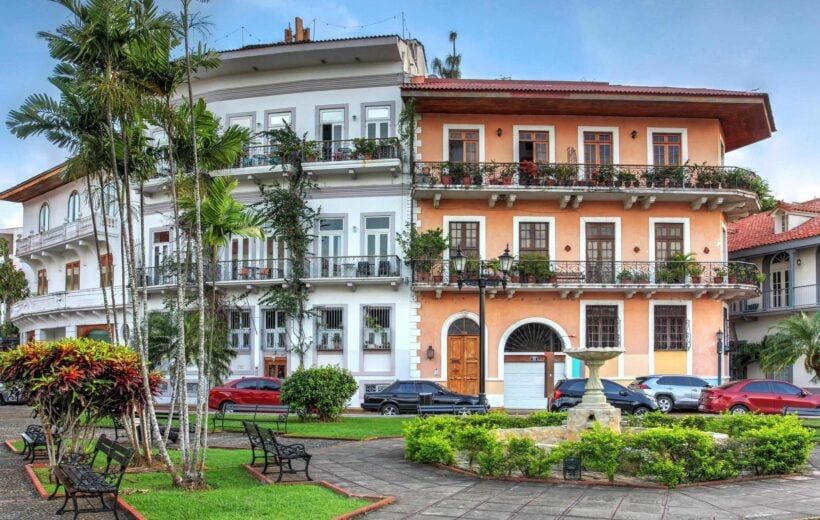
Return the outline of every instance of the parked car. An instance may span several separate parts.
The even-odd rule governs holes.
[[[782,413],[784,407],[811,408],[820,408],[820,395],[813,394],[790,383],[777,380],[746,379],[729,382],[713,388],[704,389],[701,394],[698,409],[703,412],[716,413],[729,412],[735,414],[751,412],[772,413]]]
[[[8,404],[24,404],[24,402],[21,398],[18,390],[13,388],[6,388],[4,384],[0,384],[0,406]]]
[[[248,377],[231,381],[222,386],[215,387],[210,390],[208,402],[209,408],[223,410],[225,406],[232,404],[253,405],[281,405],[281,380],[277,378],[263,377]]]
[[[660,411],[668,413],[674,409],[683,409],[698,408],[701,390],[712,386],[701,378],[685,375],[651,375],[636,378],[629,386],[630,389],[640,389],[646,394],[655,398]]]
[[[623,412],[640,415],[650,411],[658,411],[658,405],[654,398],[646,394],[641,390],[630,389],[609,380],[602,380],[605,394],[608,403],[618,408]],[[560,381],[556,386],[551,408],[554,411],[566,411],[580,403],[583,396],[587,379],[567,379]]]
[[[428,381],[404,381],[398,380],[380,392],[371,392],[365,393],[363,401],[361,405],[362,409],[369,411],[377,411],[383,415],[397,415],[403,413],[416,413],[420,400],[420,394],[431,394],[431,404],[438,404],[475,405],[479,404],[479,396],[457,394],[436,383]]]

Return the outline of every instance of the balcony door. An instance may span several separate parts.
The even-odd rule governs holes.
[[[322,142],[322,160],[327,161],[338,159],[341,154],[339,149],[344,146],[342,142],[345,118],[345,110],[341,108],[337,109],[325,109],[320,111],[320,138]]]
[[[247,238],[233,238],[231,242],[230,258],[231,280],[246,279],[251,277],[251,267],[250,263],[251,255],[251,241]]]
[[[340,277],[342,272],[344,229],[344,218],[323,218],[319,220],[319,254],[321,261],[320,277]]]
[[[613,283],[615,272],[615,224],[611,222],[588,222],[585,229],[586,237],[587,282],[595,283]]]
[[[365,234],[367,259],[369,274],[376,274],[382,276],[388,275],[390,270],[389,248],[390,240],[390,216],[365,217]]]
[[[778,253],[771,261],[770,279],[771,283],[771,308],[787,307],[790,305],[789,296],[790,279],[789,264],[789,258],[787,253]]]

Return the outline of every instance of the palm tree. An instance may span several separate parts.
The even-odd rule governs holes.
[[[820,311],[810,315],[802,312],[782,320],[776,327],[776,334],[770,337],[771,341],[762,345],[760,364],[765,371],[778,371],[792,365],[804,356],[804,366],[806,371],[814,374],[813,381],[820,380]]]
[[[443,78],[448,78],[457,79],[461,78],[460,66],[461,64],[461,54],[458,54],[456,48],[456,42],[458,35],[456,31],[452,30],[449,33],[449,41],[452,46],[452,53],[445,58],[444,62],[438,57],[434,58],[431,64],[432,69],[435,74]]]

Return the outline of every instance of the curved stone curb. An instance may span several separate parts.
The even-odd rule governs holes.
[[[360,438],[350,437],[328,436],[293,434],[282,434],[281,437],[300,439],[334,440],[343,441],[368,442],[367,441],[394,439],[400,439],[405,437],[400,435],[396,436],[379,436]]]
[[[37,492],[43,500],[47,500],[51,494],[47,492],[34,471],[35,468],[47,468],[48,466],[44,464],[26,464],[24,467],[26,472],[35,488]],[[144,516],[120,496],[117,496],[117,504],[120,509],[128,513],[133,520],[147,520]],[[54,496],[57,497],[64,497],[65,493],[59,493]]]
[[[681,484],[673,488],[659,484],[649,483],[635,483],[613,482],[597,480],[593,481],[575,480],[566,480],[554,478],[544,479],[525,477],[501,476],[497,477],[481,475],[475,472],[435,462],[432,466],[441,469],[460,475],[488,481],[507,481],[521,483],[536,483],[551,484],[574,485],[588,487],[611,487],[645,489],[657,489],[666,490],[686,488],[715,486],[740,483],[752,481],[770,480],[781,478],[800,477],[815,478],[799,473],[739,477],[738,478]]]
[[[15,441],[11,440],[5,440],[4,443],[11,453],[20,454],[23,453],[15,447],[13,443]],[[41,450],[36,450],[39,451],[43,451]]]
[[[372,500],[372,503],[349,512],[334,518],[334,520],[347,520],[355,518],[373,511],[393,503],[396,501],[395,497],[389,496],[378,496],[356,495],[344,489],[329,482],[321,480],[293,482],[284,482],[276,483],[258,470],[257,468],[248,464],[243,464],[243,466],[253,478],[266,485],[314,485],[323,487],[346,497],[368,500]]]

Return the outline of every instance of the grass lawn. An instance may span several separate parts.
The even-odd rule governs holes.
[[[805,420],[805,424],[814,426],[815,441],[819,443],[820,443],[820,419],[812,419],[810,420]]]
[[[325,423],[312,421],[303,423],[296,415],[291,415],[288,424],[288,433],[295,436],[358,439],[376,437],[403,436],[403,424],[415,416],[399,417],[385,417],[375,416],[353,417],[342,417],[336,422]],[[225,431],[244,432],[242,424],[238,419],[252,420],[252,416],[236,414],[231,416],[236,420],[225,421]],[[114,427],[110,420],[106,419],[97,424],[103,427]],[[213,424],[209,417],[209,428]]]
[[[195,520],[218,520],[285,519],[297,518],[314,519],[333,518],[368,504],[368,501],[348,498],[317,485],[263,485],[251,477],[241,465],[250,461],[250,452],[246,450],[232,450],[208,449],[206,479],[211,488],[207,491],[187,492],[174,489],[167,473],[125,474],[120,495],[148,519]],[[47,468],[37,469],[37,474],[47,491],[53,491],[53,485],[47,483],[48,477]],[[172,453],[173,457],[178,458],[178,453]]]

